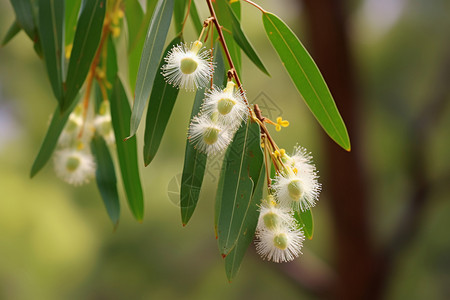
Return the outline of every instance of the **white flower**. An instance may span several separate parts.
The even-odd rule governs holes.
[[[259,209],[260,213],[257,226],[258,230],[274,230],[282,228],[290,227],[294,227],[295,222],[289,210],[281,206],[274,200],[273,196],[269,195],[267,200],[263,201]]]
[[[256,249],[259,255],[264,259],[278,263],[283,262],[291,261],[300,254],[304,239],[304,235],[302,231],[286,227],[284,228],[278,228],[274,230],[258,230],[257,232]]]
[[[293,208],[297,210],[305,211],[312,207],[316,204],[321,188],[321,186],[317,179],[318,177],[314,169],[307,168],[299,169],[293,169],[287,165],[284,173],[276,176],[273,187],[276,191],[277,198],[280,203],[280,205],[289,208]]]
[[[299,170],[297,171],[306,172],[316,172],[316,168],[314,164],[312,164],[312,158],[311,153],[307,151],[304,147],[298,146],[297,145],[294,149],[294,153],[291,157],[292,164],[292,168]]]
[[[195,116],[192,120],[189,129],[189,135],[188,139],[194,146],[198,151],[203,152],[207,154],[216,154],[222,152],[228,146],[232,139],[232,133],[230,133],[230,130],[222,126],[216,122],[212,121],[210,117],[203,115],[201,116]]]
[[[68,183],[76,186],[81,185],[88,182],[94,175],[96,169],[96,165],[93,155],[87,151],[80,150],[74,149],[66,148],[55,152],[54,155],[54,166],[56,174],[61,178]]]
[[[216,86],[205,93],[205,99],[201,111],[209,115],[217,113],[218,122],[225,125],[233,128],[237,128],[241,125],[242,121],[246,121],[248,116],[248,110],[243,98],[244,92],[239,89],[235,89],[235,82],[229,81],[226,88],[222,90]]]
[[[96,116],[94,120],[94,126],[96,131],[104,138],[107,143],[107,144],[112,145],[115,143],[115,137],[114,132],[111,121],[111,117],[109,107],[109,102],[105,101],[103,101],[100,108],[99,113],[100,114]]]
[[[81,128],[83,124],[83,120],[82,113],[78,111],[78,106],[73,113],[70,114],[63,131],[62,131],[58,141],[58,144],[62,146],[68,146],[73,144],[76,140]]]
[[[165,58],[166,64],[162,66],[162,75],[165,77],[166,81],[174,86],[189,90],[193,90],[196,88],[205,87],[211,78],[213,73],[213,64],[210,60],[211,58],[211,52],[205,48],[202,48],[202,44],[200,41],[196,41],[188,47],[186,44],[182,43],[173,47]]]

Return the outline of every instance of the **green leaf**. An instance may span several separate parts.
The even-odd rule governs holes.
[[[252,200],[252,195],[261,173],[261,169],[263,165],[263,156],[260,145],[260,127],[255,123],[249,122],[243,125],[237,132],[233,140],[226,153],[224,161],[226,165],[225,177],[223,185],[221,205],[218,222],[218,238],[219,250],[223,257],[229,254],[235,247],[242,235],[253,235],[252,229],[257,219],[257,202]]]
[[[101,37],[106,8],[106,0],[85,0],[83,3],[81,13],[77,24],[72,51],[69,63],[66,84],[66,91],[62,107],[61,108],[63,111],[70,106],[85,80],[99,44]]]
[[[298,228],[302,230],[304,233],[306,238],[310,239],[310,241],[313,237],[314,229],[314,224],[313,220],[312,211],[310,210],[303,212],[296,210],[294,212],[294,218],[298,224]]]
[[[263,192],[265,181],[265,169],[264,164],[262,161],[258,177],[258,178],[253,181],[257,182],[252,198],[249,204],[249,211],[243,222],[245,226],[242,231],[243,233],[238,238],[235,246],[225,258],[225,267],[228,280],[231,281],[235,277],[238,272],[243,259],[247,250],[253,239],[259,217],[259,213],[256,206],[260,203],[263,196]]]
[[[232,23],[227,1],[215,1],[214,6],[216,14],[221,26],[222,26],[227,30],[223,30],[224,37],[231,56],[233,62],[235,66],[237,72],[240,77],[241,73],[241,51],[239,45],[235,41],[232,34],[230,32],[232,29]],[[230,4],[233,10],[238,17],[240,16],[240,1]]]
[[[187,0],[177,0],[176,2],[175,0],[174,13],[173,11],[174,17],[175,33],[179,35],[182,31],[183,24],[185,16],[185,10],[187,2]]]
[[[132,137],[125,142],[123,140],[128,134],[130,127],[130,118],[131,112],[127,95],[119,78],[117,77],[113,86],[113,91],[110,103],[112,122],[114,130],[117,147],[118,156],[122,180],[131,212],[138,221],[142,221],[144,210],[143,195],[138,166],[137,148],[136,137]]]
[[[125,6],[125,14],[128,30],[128,49],[131,49],[131,46],[135,43],[137,38],[140,33],[140,28],[144,18],[144,13],[141,5],[138,0],[129,0],[124,2]]]
[[[15,20],[11,25],[2,41],[1,46],[4,46],[21,31],[21,27],[17,21]]]
[[[70,1],[65,1],[65,46],[67,46],[73,43],[79,12],[82,0],[72,0]]]
[[[109,216],[114,225],[117,226],[120,214],[120,205],[117,187],[117,182],[112,158],[107,145],[103,138],[96,134],[91,141],[91,149],[97,163],[96,176],[97,185],[105,206]]]
[[[206,154],[197,151],[191,143],[187,140],[186,142],[185,157],[182,175],[180,195],[180,203],[182,223],[184,227],[193,215],[198,202],[207,162],[207,158]],[[223,60],[218,42],[214,45],[214,51],[213,55],[216,65],[214,79],[214,84],[219,85],[223,84],[225,77],[224,61]],[[191,119],[200,112],[204,97],[204,88],[202,88],[197,90],[190,118]]]
[[[37,39],[37,28],[35,22],[33,9],[32,0],[10,0],[16,15],[16,20],[24,31],[30,38],[35,43]]]
[[[33,164],[30,174],[31,178],[35,176],[46,164],[52,155],[57,145],[58,140],[60,135],[63,130],[68,119],[71,113],[75,107],[78,101],[74,101],[70,107],[63,113],[61,113],[59,105],[55,110],[45,137],[41,146],[38,154]]]
[[[144,162],[146,166],[149,165],[155,156],[159,147],[172,111],[178,95],[179,89],[171,85],[165,81],[164,76],[160,73],[158,73],[155,78],[151,95],[149,101],[147,113],[144,140]],[[182,41],[181,37],[178,36],[173,39],[164,52],[164,56],[176,45]],[[159,70],[165,62],[164,58],[162,58],[158,68]]]
[[[197,33],[199,36],[203,28],[203,23],[200,17],[194,0],[191,0],[191,4],[190,13],[191,19],[193,23],[195,29]]]
[[[269,76],[270,76],[269,72],[268,72],[263,63],[250,43],[248,39],[242,30],[239,19],[238,19],[233,10],[229,5],[228,7],[229,13],[232,26],[232,31],[234,39],[250,60],[264,73]]]
[[[152,90],[153,84],[156,74],[160,72],[156,67],[159,63],[170,24],[171,17],[173,12],[174,0],[159,0],[154,12],[152,19],[146,38],[140,62],[136,83],[135,94],[135,98],[132,111],[130,129],[130,137],[135,135],[141,119],[144,110]]]
[[[318,68],[310,55],[290,28],[281,20],[275,15],[271,13],[263,13],[263,23],[268,37],[283,63],[295,85],[313,114],[328,135],[338,144],[346,150],[350,152],[350,140],[344,123],[341,117],[331,94]]]
[[[65,9],[64,5],[65,1],[55,0],[39,0],[39,30],[42,50],[48,74],[54,95],[58,100],[59,104],[62,105],[63,97],[62,76],[62,66],[64,62],[64,43],[63,39],[64,21],[64,17]]]
[[[132,34],[135,38],[131,41],[130,37],[130,41],[128,50],[129,82],[133,93],[134,93],[139,65],[145,40],[146,33],[156,5],[156,1],[152,0],[147,2],[147,6],[145,14],[142,19],[139,28]],[[127,10],[125,11],[127,20],[135,17],[129,10],[127,16]]]

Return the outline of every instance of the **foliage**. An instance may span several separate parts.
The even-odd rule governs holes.
[[[280,117],[276,122],[264,117],[258,106],[249,106],[239,75],[242,69],[241,50],[264,75],[270,75],[268,70],[241,27],[240,1],[203,1],[211,15],[201,24],[196,2],[170,0],[148,1],[144,10],[137,0],[53,1],[11,1],[17,17],[4,39],[4,45],[23,29],[34,43],[34,48],[45,64],[53,94],[57,101],[54,113],[46,135],[31,170],[31,177],[35,176],[47,163],[55,152],[68,147],[81,151],[93,152],[97,162],[96,181],[107,211],[114,225],[118,225],[120,210],[117,178],[123,184],[129,208],[136,220],[143,221],[144,198],[138,164],[137,131],[146,108],[147,112],[143,151],[145,165],[150,165],[158,150],[178,95],[177,80],[183,80],[191,71],[180,69],[182,73],[174,75],[166,66],[179,59],[191,59],[188,69],[195,65],[191,80],[197,91],[191,114],[190,135],[187,139],[180,197],[182,224],[186,225],[194,213],[203,181],[207,158],[226,150],[216,198],[215,223],[220,255],[225,258],[226,273],[230,281],[235,277],[247,249],[256,234],[257,238],[272,232],[265,227],[259,212],[261,206],[283,206],[282,194],[292,198],[284,208],[288,213],[276,229],[277,239],[290,237],[278,231],[283,229],[311,239],[313,235],[313,220],[311,210],[317,200],[320,188],[310,154],[297,147],[291,158],[275,142],[266,126],[274,124],[277,131],[290,124]],[[346,128],[330,92],[314,61],[292,30],[278,17],[250,1],[244,0],[262,12],[264,30],[296,87],[319,123],[330,137],[345,150],[350,150],[350,142]],[[208,95],[207,90],[224,93],[218,101],[242,102],[245,109],[234,118],[221,117],[229,113],[226,105],[212,113],[207,110],[208,101],[213,101],[213,94]],[[190,14],[199,37],[193,44],[182,44],[185,24]],[[281,253],[280,261],[291,260],[286,245],[275,245],[273,252]],[[175,25],[175,36],[164,51],[172,17]],[[215,54],[201,47],[208,40],[216,43]],[[78,167],[79,160],[66,165],[67,171]],[[206,67],[204,73],[195,73],[199,67]],[[208,89],[201,85],[202,80],[211,84]],[[199,134],[197,127],[207,129]],[[226,88],[220,89],[226,79]]]

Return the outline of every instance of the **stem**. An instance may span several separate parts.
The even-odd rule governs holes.
[[[181,34],[184,30],[184,28],[187,21],[188,17],[190,13],[191,3],[194,0],[189,0],[188,5],[187,12],[186,14],[183,22],[182,25]]]
[[[101,56],[103,47],[108,36],[110,32],[110,27],[109,29],[110,21],[110,17],[106,16],[103,26],[101,39],[96,53],[92,62],[86,81],[86,90],[83,101],[83,108],[84,106],[83,115],[83,124],[78,135],[78,139],[82,136],[86,122],[87,112],[93,81],[95,77],[95,72]]]
[[[228,62],[234,78],[238,87],[243,91],[241,82],[237,73],[228,48],[223,34],[222,28],[217,19],[217,17],[211,1],[212,0],[206,0],[212,19],[213,17],[212,21],[214,24],[217,30],[219,36],[219,40],[224,50]],[[252,112],[246,97],[245,93],[243,98],[245,103],[249,110],[250,115],[252,115]]]
[[[248,0],[243,0],[243,1],[248,3],[259,9],[262,13],[267,13],[267,11],[265,10],[260,6],[252,1]]]

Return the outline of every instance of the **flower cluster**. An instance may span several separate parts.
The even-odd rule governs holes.
[[[265,259],[273,261],[278,263],[281,262],[291,261],[300,254],[304,238],[303,232],[297,228],[296,222],[292,216],[291,212],[276,202],[273,197],[269,195],[267,200],[264,200],[260,208],[260,214],[257,227],[256,238],[257,236],[256,244],[257,252]]]
[[[109,101],[103,101],[100,107],[98,115],[94,117],[90,116],[84,117],[82,105],[78,105],[70,115],[65,127],[60,136],[58,143],[58,148],[53,155],[55,174],[68,183],[77,186],[87,183],[94,176],[96,169],[96,163],[89,146],[95,132],[102,136],[109,145],[115,145],[115,140],[111,120],[109,105]]]
[[[276,151],[276,156],[281,159],[283,168],[275,178],[273,186],[273,195],[269,195],[269,199],[262,204],[260,210],[260,215],[257,227],[256,238],[257,236],[256,245],[258,253],[265,259],[271,260],[275,262],[283,262],[292,260],[300,254],[304,235],[293,216],[294,212],[306,211],[316,204],[321,188],[315,166],[311,162],[312,157],[303,147],[296,147],[292,156],[288,156],[284,150]]]
[[[209,155],[219,153],[226,149],[240,125],[247,120],[248,112],[246,105],[243,99],[243,93],[240,89],[236,89],[235,82],[229,81],[224,89],[215,86],[205,93],[205,98],[199,115],[193,117],[188,131],[189,139],[196,149]]]
[[[206,92],[202,107],[200,113],[192,118],[188,133],[188,138],[198,151],[208,154],[216,154],[221,152],[228,147],[235,133],[240,126],[242,122],[247,120],[248,114],[248,110],[244,100],[244,93],[233,81],[228,81],[227,85],[224,89],[214,86]],[[201,42],[197,40],[189,46],[183,43],[172,48],[164,59],[166,63],[162,67],[162,74],[165,78],[167,82],[177,87],[189,90],[205,87],[208,83],[213,75],[214,67],[210,52],[203,47]]]

